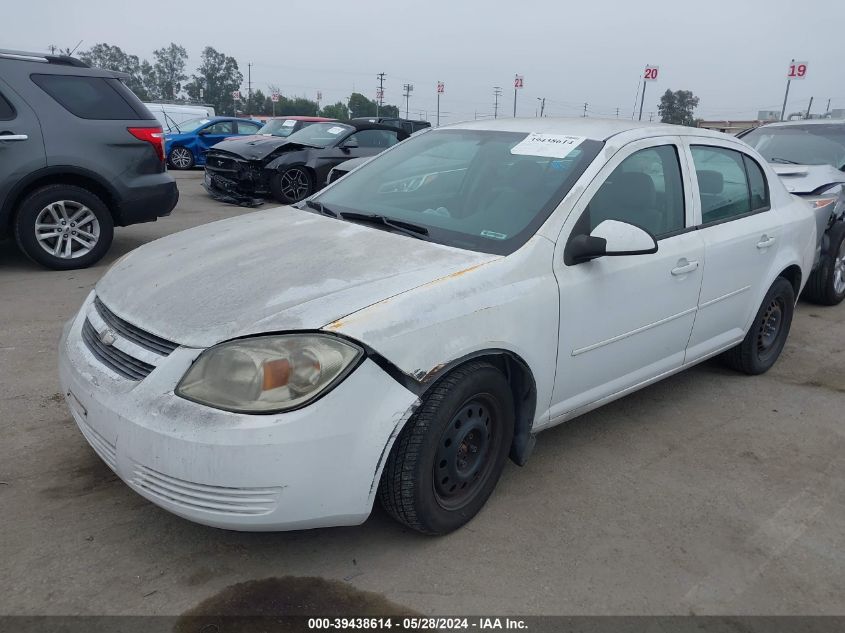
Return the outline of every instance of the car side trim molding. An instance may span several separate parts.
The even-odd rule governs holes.
[[[750,290],[751,286],[749,285],[730,292],[726,294],[707,301],[699,305],[699,309],[705,308],[723,300],[727,299],[742,293]]]
[[[610,338],[572,351],[571,356],[577,356],[586,353],[624,339],[685,316],[697,311],[698,307],[696,306],[665,318],[630,331]]]

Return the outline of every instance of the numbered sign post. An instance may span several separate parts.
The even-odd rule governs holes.
[[[279,100],[280,95],[278,91],[273,91],[270,98],[272,103],[272,116],[275,116],[275,108],[276,104]]]
[[[440,124],[440,97],[445,91],[445,84],[441,81],[437,81],[437,91],[436,89],[437,96],[437,113],[436,124],[438,128]]]
[[[785,113],[791,81],[805,78],[808,70],[808,62],[804,61],[797,61],[793,59],[790,63],[787,70],[787,83],[780,121],[784,120]]]
[[[517,99],[517,90],[524,88],[524,79],[523,75],[516,74],[514,81],[514,101],[513,116],[516,117]]]
[[[642,114],[647,83],[650,82],[657,81],[659,73],[659,66],[646,66],[643,75],[643,86],[639,111],[639,116],[638,120],[642,121]]]
[[[233,99],[233,115],[236,116],[237,114],[237,103],[240,99],[240,90],[236,90],[231,93],[231,95]]]

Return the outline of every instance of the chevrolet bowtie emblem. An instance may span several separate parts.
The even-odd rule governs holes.
[[[102,343],[107,346],[113,345],[116,340],[116,335],[111,329],[107,329],[99,334],[99,338]]]

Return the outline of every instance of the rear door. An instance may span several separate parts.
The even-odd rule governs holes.
[[[704,240],[706,263],[699,302],[699,309],[684,362],[691,363],[741,340],[758,308],[759,297],[767,290],[760,287],[761,282],[770,278],[769,270],[774,264],[783,230],[776,212],[771,209],[765,173],[754,159],[732,144],[703,138],[700,143],[690,140],[688,148],[690,161],[694,169],[693,187],[696,209],[699,219],[699,233]]]
[[[0,209],[4,208],[7,197],[15,186],[24,177],[46,166],[46,156],[40,123],[32,108],[0,78]]]

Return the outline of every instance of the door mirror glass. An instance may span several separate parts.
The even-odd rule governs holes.
[[[588,235],[580,235],[573,237],[567,245],[565,252],[565,259],[575,264],[581,263],[605,256],[619,256],[651,254],[657,252],[658,246],[656,239],[651,233],[637,226],[626,222],[615,220],[604,220]]]
[[[349,149],[358,148],[359,144],[357,139],[355,135],[352,135],[343,142],[341,146],[342,149]]]

